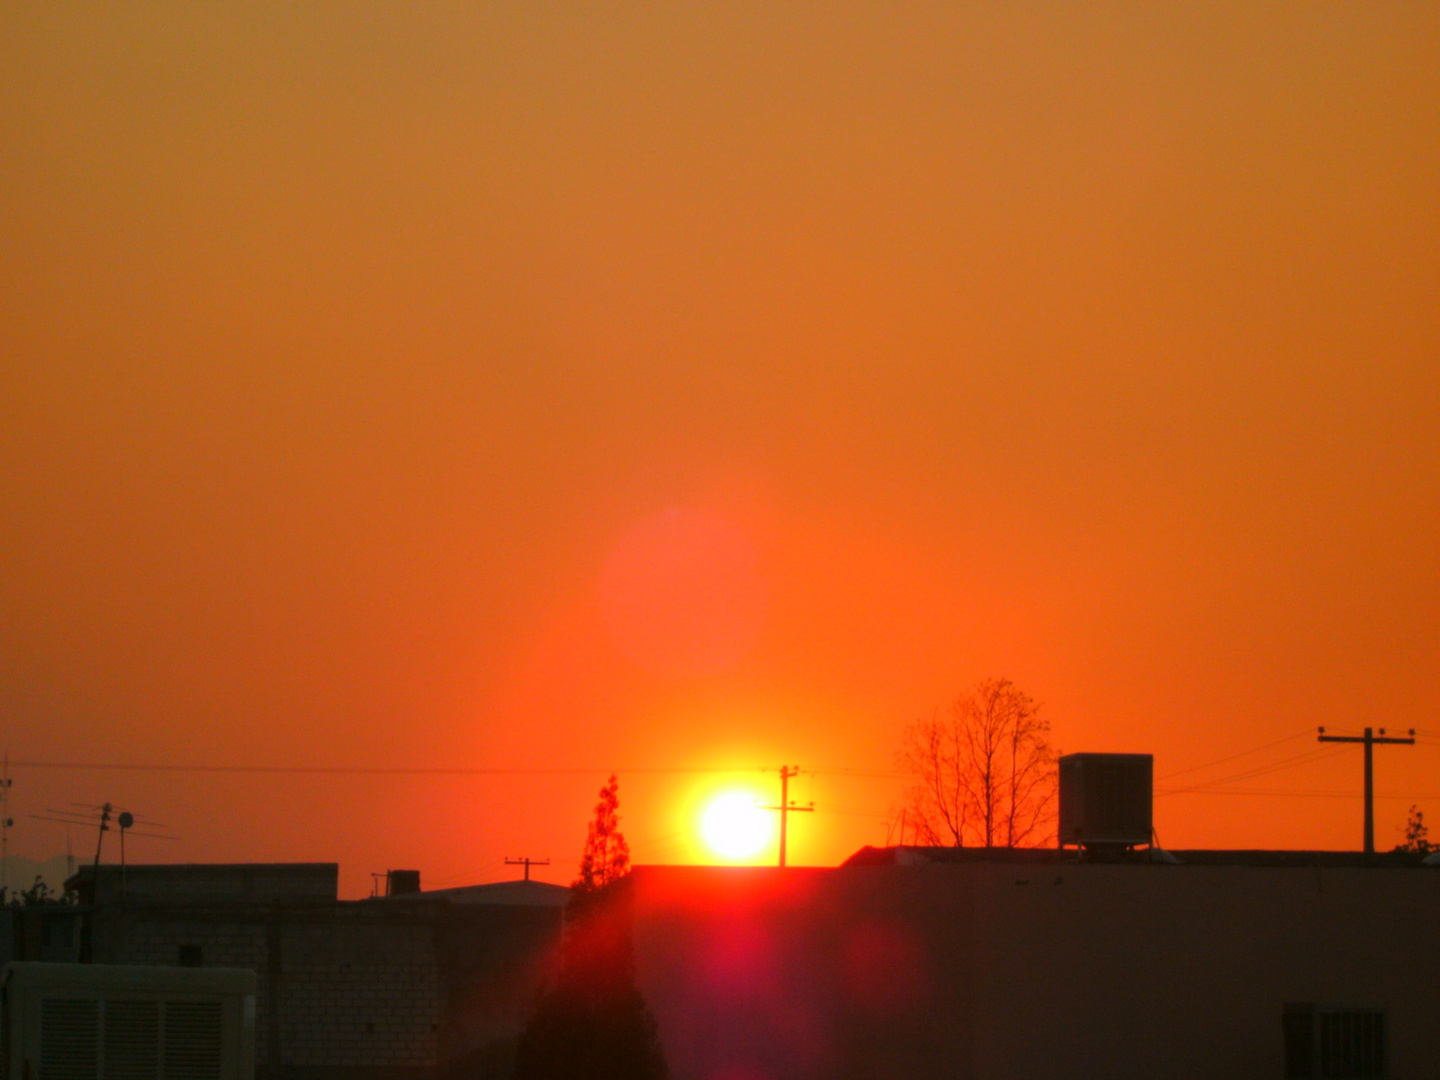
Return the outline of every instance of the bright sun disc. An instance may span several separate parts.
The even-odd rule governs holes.
[[[770,840],[772,824],[769,813],[757,806],[755,798],[745,793],[732,793],[719,796],[707,806],[701,821],[701,830],[707,844],[719,856],[729,859],[743,859],[752,857],[760,852]]]

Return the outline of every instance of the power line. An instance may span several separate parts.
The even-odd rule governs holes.
[[[52,760],[18,760],[9,762],[10,767],[53,770],[205,773],[384,776],[389,775],[512,775],[516,776],[605,774],[612,772],[628,774],[717,774],[777,771],[774,767],[750,764],[725,767],[624,767],[608,766],[589,768],[542,767],[532,768],[397,766],[333,766],[229,765],[197,763],[96,762]],[[881,779],[899,779],[906,775],[901,772],[841,767],[837,766],[806,771],[814,775],[829,775]]]
[[[1222,757],[1206,763],[1174,771],[1156,778],[1157,782],[1197,771],[1201,771],[1223,763],[1256,753],[1309,735],[1311,730],[1307,728],[1298,732],[1258,746]]]
[[[1279,791],[1269,790],[1246,790],[1242,789],[1222,790],[1185,790],[1163,793],[1191,796],[1288,797],[1346,799],[1362,799],[1364,794],[1352,792]],[[1440,799],[1440,792],[1428,792],[1430,793],[1384,794],[1373,796],[1378,800],[1401,801],[1414,801],[1434,799]]]
[[[632,861],[642,856],[646,859],[663,858],[690,848],[692,835],[689,829],[682,829],[651,838],[638,844],[632,848]]]
[[[1190,786],[1171,790],[1175,791],[1198,790],[1270,773],[1291,769],[1330,757],[1337,756],[1340,751],[1334,750],[1317,750],[1311,749],[1278,761],[1247,768],[1239,772],[1216,778],[1200,781]]]
[[[1217,787],[1221,785],[1302,766],[1335,756],[1344,751],[1338,750],[1310,750],[1278,762],[1256,767],[1234,774],[1206,781],[1187,787],[1171,789],[1163,792],[1157,792],[1157,796],[1195,792]]]
[[[828,815],[834,815],[870,818],[887,821],[891,820],[893,815],[889,813],[881,813],[840,806],[823,802],[817,805],[817,810]]]
[[[770,767],[749,765],[725,768],[707,767],[637,767],[557,768],[425,767],[297,766],[189,764],[69,762],[65,761],[11,761],[10,766],[16,768],[70,770],[189,773],[322,775],[352,775],[361,776],[394,775],[516,776],[624,774],[716,774],[776,771]]]

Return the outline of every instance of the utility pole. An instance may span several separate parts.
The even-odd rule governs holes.
[[[1371,727],[1366,727],[1362,736],[1341,736],[1325,735],[1325,727],[1319,727],[1318,742],[1359,743],[1364,744],[1364,822],[1363,851],[1368,854],[1374,854],[1373,795],[1373,745],[1378,744],[1414,744],[1414,729],[1410,729],[1408,737],[1386,737],[1384,728],[1380,728],[1378,737]]]
[[[110,819],[111,806],[108,802],[103,805],[98,829],[97,846],[94,865],[95,869],[95,880],[98,884],[98,871],[103,843],[104,833],[109,830],[108,823]]]
[[[8,897],[8,832],[14,823],[9,813],[9,797],[12,781],[8,774],[8,748],[4,754],[3,771],[0,775],[0,893]]]
[[[780,811],[779,867],[786,867],[787,847],[787,821],[789,812],[814,812],[813,801],[809,806],[801,807],[788,798],[788,780],[800,772],[799,767],[781,766],[780,773],[782,787],[781,800],[778,806],[763,807],[759,809]]]
[[[522,865],[524,868],[524,881],[530,881],[530,870],[531,866],[549,866],[551,861],[547,858],[545,861],[533,860],[528,857],[517,859],[511,859],[507,857],[504,860],[505,865]]]

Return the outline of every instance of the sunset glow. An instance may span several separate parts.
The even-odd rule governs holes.
[[[701,831],[705,841],[711,851],[725,860],[739,861],[753,859],[771,842],[773,830],[771,814],[760,807],[756,798],[748,792],[730,792],[717,797],[706,806],[701,821]]]
[[[600,785],[618,774],[621,826],[637,865],[778,861],[779,814],[781,766],[795,766],[786,865],[827,867],[915,832],[897,759],[906,730],[985,678],[1008,678],[1036,701],[1057,750],[1153,754],[1156,829],[1166,848],[1343,850],[1362,843],[1363,747],[1314,741],[1385,723],[1420,740],[1375,752],[1375,844],[1401,844],[1412,805],[1440,822],[1440,306],[1440,4],[756,4],[6,4],[0,13],[0,526],[0,755],[8,751],[11,883],[30,879],[17,857],[67,865],[101,838],[44,818],[49,807],[126,805],[179,840],[127,833],[132,862],[338,862],[341,896],[362,899],[387,867],[421,868],[426,890],[519,877],[513,858],[536,857],[535,880],[573,881]]]

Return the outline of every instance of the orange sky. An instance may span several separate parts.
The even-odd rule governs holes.
[[[1393,845],[1410,801],[1440,814],[1440,10],[1431,5],[875,4],[4,5],[0,18],[0,735],[13,760],[573,770],[413,777],[14,770],[12,850],[38,856],[64,850],[65,830],[28,814],[108,798],[164,821],[179,842],[134,840],[133,859],[338,859],[348,896],[385,867],[418,866],[432,885],[504,878],[503,856],[553,857],[550,880],[569,881],[599,784],[619,767],[624,822],[639,862],[700,857],[688,838],[703,795],[740,779],[772,799],[777,777],[666,771],[790,764],[831,770],[794,787],[820,811],[794,822],[791,861],[832,863],[884,834],[899,787],[888,773],[902,726],[986,675],[1007,675],[1042,702],[1063,750],[1153,751],[1159,776],[1313,728],[1421,727],[1429,744],[1378,751],[1378,843]],[[1359,749],[1230,787],[1307,795],[1173,795],[1156,803],[1166,846],[1356,847]],[[1300,738],[1184,781],[1219,777],[1316,748]]]

